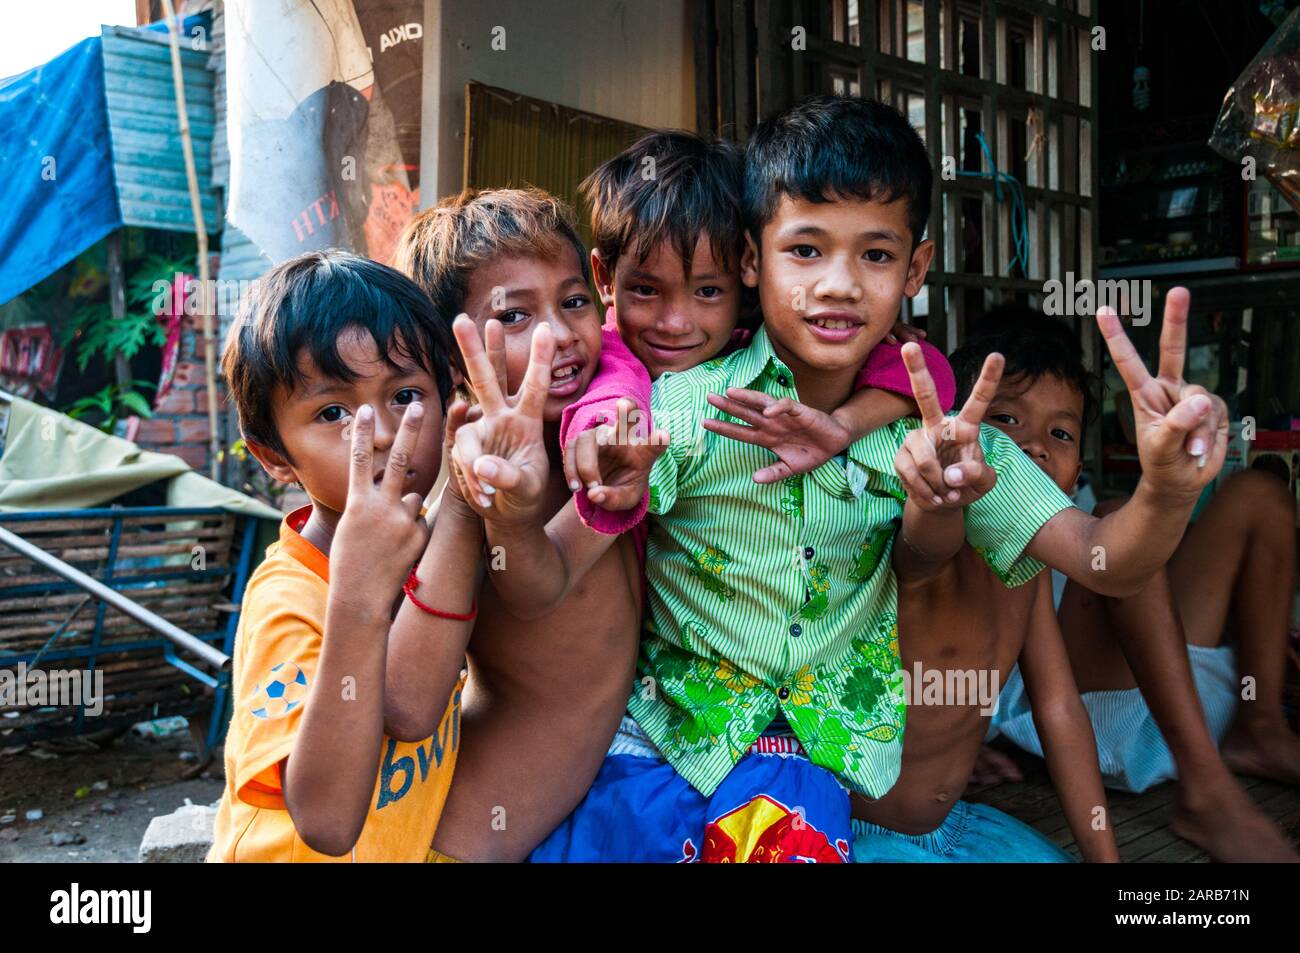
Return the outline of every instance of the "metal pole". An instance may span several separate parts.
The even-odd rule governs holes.
[[[111,606],[167,638],[181,648],[193,654],[222,671],[228,670],[231,662],[230,656],[190,634],[123,595],[31,543],[4,527],[0,527],[0,543],[71,582]]]

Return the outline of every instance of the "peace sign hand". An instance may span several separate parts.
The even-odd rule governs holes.
[[[895,468],[911,501],[926,512],[965,507],[992,489],[996,481],[996,472],[987,465],[979,440],[981,423],[998,388],[1004,365],[1004,358],[998,353],[988,354],[978,380],[965,405],[956,417],[945,416],[920,346],[911,341],[903,346],[902,354],[923,425],[909,433],[895,458]]]
[[[367,404],[358,408],[351,430],[351,461],[347,501],[334,536],[330,558],[338,578],[369,580],[363,590],[380,593],[385,612],[429,540],[429,527],[420,512],[423,501],[420,493],[401,494],[419,438],[423,411],[422,403],[414,402],[406,407],[398,433],[389,451],[386,464],[378,479],[374,471],[374,409]]]
[[[1096,318],[1113,360],[1132,398],[1139,454],[1144,481],[1176,501],[1194,500],[1205,486],[1217,476],[1225,458],[1228,439],[1228,412],[1224,401],[1201,386],[1188,384],[1183,378],[1187,339],[1187,321],[1190,296],[1186,288],[1174,287],[1166,295],[1159,347],[1160,354],[1157,377],[1151,377],[1113,309],[1100,308]]]
[[[472,321],[463,315],[454,320],[453,329],[481,413],[475,419],[467,419],[455,430],[453,460],[463,497],[484,518],[499,523],[526,523],[539,520],[550,463],[544,444],[543,417],[555,347],[550,328],[543,323],[533,333],[528,367],[518,393],[511,400],[503,393],[504,377],[487,354]],[[490,339],[495,335],[494,320],[489,321],[485,333]]]

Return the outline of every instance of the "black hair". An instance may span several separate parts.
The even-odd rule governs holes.
[[[338,353],[338,340],[348,328],[362,328],[371,335],[382,358],[393,368],[399,367],[394,355],[407,359],[435,377],[443,409],[452,386],[451,366],[460,362],[450,331],[450,322],[439,317],[430,299],[412,280],[390,267],[351,253],[333,249],[304,253],[273,268],[254,284],[229,332],[221,365],[233,400],[238,410],[244,437],[288,457],[274,421],[274,395],[280,385],[291,391],[304,382],[298,359],[305,353],[328,378],[349,382],[358,377]]]
[[[611,273],[625,252],[642,264],[662,241],[670,241],[688,274],[698,238],[707,236],[714,259],[732,269],[737,268],[744,240],[741,214],[741,151],[735,144],[716,138],[707,139],[688,131],[668,129],[647,133],[622,152],[598,166],[579,186],[591,209],[591,225],[596,248]]]
[[[1055,377],[1077,389],[1084,399],[1080,438],[1097,413],[1102,397],[1103,381],[1085,367],[1080,340],[1073,328],[1056,318],[1047,316],[1036,310],[1016,303],[1005,303],[990,311],[986,317],[988,328],[952,353],[949,358],[956,380],[958,394],[956,406],[964,404],[979,377],[985,358],[995,351],[1005,357],[1003,381],[1023,376],[1030,385],[1045,376]]]
[[[880,101],[840,95],[810,97],[760,123],[749,140],[744,157],[743,209],[745,225],[757,245],[763,226],[773,218],[781,195],[817,203],[849,198],[885,202],[905,199],[914,248],[921,240],[929,217],[933,177],[930,158],[923,141],[900,111]]]

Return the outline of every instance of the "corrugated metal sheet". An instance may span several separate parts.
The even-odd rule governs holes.
[[[176,108],[167,34],[106,25],[102,33],[107,108],[119,201],[124,224],[190,232],[194,226]],[[213,75],[206,67],[208,51],[195,51],[184,38],[181,47],[185,94],[206,229],[211,233],[219,233],[221,225],[216,199],[212,191]]]

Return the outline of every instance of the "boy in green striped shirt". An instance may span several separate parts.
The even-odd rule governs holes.
[[[629,710],[640,730],[619,740],[583,804],[533,855],[536,860],[846,859],[849,790],[875,799],[889,791],[899,773],[906,712],[897,641],[897,586],[889,561],[906,496],[893,464],[916,420],[897,421],[868,435],[811,473],[774,484],[755,484],[751,474],[773,461],[764,444],[764,417],[747,406],[786,397],[827,414],[844,402],[865,359],[896,319],[903,296],[919,291],[933,253],[933,242],[923,240],[933,178],[924,144],[897,110],[875,101],[821,96],[760,123],[745,156],[743,281],[758,290],[764,322],[746,349],[655,381],[651,413],[674,437],[651,471],[650,531],[647,549],[648,613]],[[1185,398],[1140,444],[1152,485],[1124,510],[1103,521],[1086,516],[1010,441],[993,428],[981,427],[973,439],[940,443],[937,497],[963,506],[964,537],[1008,586],[1024,584],[1048,563],[1102,591],[1131,592],[1163,563],[1175,544],[1195,499],[1183,472],[1166,459],[1187,437],[1202,454],[1216,436],[1222,410],[1202,396]],[[585,556],[550,539],[537,521],[489,528],[516,568],[508,575],[521,598],[552,587],[553,577],[580,578]],[[1108,553],[1105,574],[1090,569],[1098,545]],[[495,462],[509,461],[509,440],[502,437]],[[1166,395],[1170,407],[1184,385],[1176,381]]]

